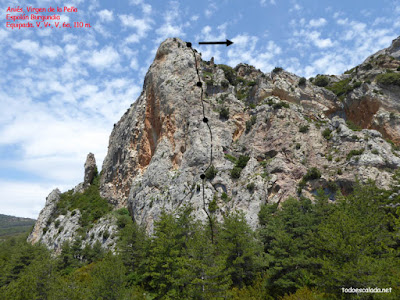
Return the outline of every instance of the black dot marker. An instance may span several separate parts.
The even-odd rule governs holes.
[[[203,120],[204,123],[208,123],[208,118],[204,117]]]
[[[201,179],[205,179],[205,174],[201,174],[200,177]]]
[[[202,87],[202,82],[197,82],[197,86],[200,87]]]
[[[192,43],[190,42],[186,42],[186,46],[189,48],[193,47],[192,46]]]

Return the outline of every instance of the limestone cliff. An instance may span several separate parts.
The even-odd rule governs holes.
[[[349,192],[357,179],[363,182],[372,178],[381,187],[388,187],[393,173],[400,165],[400,153],[396,145],[400,140],[399,127],[400,95],[398,86],[384,84],[376,77],[386,72],[398,73],[400,47],[399,38],[388,48],[370,57],[358,67],[340,76],[317,77],[312,82],[278,68],[265,74],[251,66],[241,64],[234,68],[201,60],[201,54],[178,38],[169,38],[161,44],[145,78],[142,93],[115,125],[110,136],[108,153],[103,163],[100,181],[100,193],[117,209],[127,207],[135,221],[146,226],[150,233],[163,208],[172,212],[188,202],[195,208],[196,217],[203,220],[213,214],[218,218],[234,210],[242,210],[253,228],[257,227],[257,214],[262,204],[280,202],[291,196],[296,197],[303,195],[311,198],[318,188],[324,188],[333,201],[338,188],[344,193]],[[33,242],[40,240],[36,226],[29,240]],[[47,213],[42,211],[37,224],[47,222]],[[69,212],[64,216],[57,216],[63,220],[72,220]],[[393,140],[393,145],[384,138]]]

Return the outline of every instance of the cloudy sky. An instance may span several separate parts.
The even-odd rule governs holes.
[[[177,37],[193,43],[206,60],[215,57],[215,62],[234,66],[241,62],[253,65],[265,72],[269,72],[277,65],[299,75],[309,77],[320,73],[339,74],[363,61],[367,56],[390,45],[391,41],[399,35],[400,23],[400,1],[344,0],[327,1],[315,0],[229,0],[183,1],[120,0],[116,1],[96,0],[44,0],[28,1],[0,0],[0,55],[0,213],[36,218],[45,202],[45,198],[53,188],[58,187],[64,192],[83,180],[83,166],[87,153],[94,152],[100,169],[107,150],[108,138],[113,126],[141,92],[144,76],[155,55],[158,44],[168,37]],[[92,28],[38,28],[12,29],[6,27],[7,9],[22,4],[25,14],[27,6],[40,8],[72,6],[79,10],[74,13],[60,13],[61,23],[88,22]],[[198,46],[197,41],[222,40],[227,38],[235,43],[231,46]]]

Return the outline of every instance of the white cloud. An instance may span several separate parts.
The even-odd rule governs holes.
[[[327,19],[321,18],[317,19],[311,19],[309,22],[310,27],[320,27],[326,25],[327,21],[325,20]]]
[[[90,56],[87,60],[87,63],[91,66],[98,69],[103,69],[108,68],[114,65],[119,62],[120,58],[120,57],[118,53],[114,48],[110,46],[107,46],[98,51],[94,50],[91,54],[91,58]]]
[[[141,40],[146,37],[148,32],[152,29],[152,26],[153,20],[149,18],[145,18],[141,19],[136,18],[132,15],[120,15],[119,17],[121,22],[124,27],[132,28],[136,28],[136,33],[134,33],[128,36],[125,40],[126,43],[137,43]]]
[[[169,4],[170,9],[165,12],[163,16],[164,20],[164,23],[160,24],[159,28],[156,29],[156,33],[159,37],[155,41],[157,44],[169,37],[185,37],[185,33],[183,29],[184,27],[184,23],[182,23],[179,2],[175,1],[170,1]]]
[[[198,15],[194,15],[190,18],[192,22],[193,21],[197,21],[199,18],[199,16]],[[1,39],[1,35],[0,33],[0,37]]]
[[[260,0],[260,5],[262,6],[266,6],[267,2],[267,0]],[[268,2],[272,5],[276,5],[276,1],[274,0],[269,0]]]
[[[100,18],[101,21],[105,22],[109,22],[113,20],[114,18],[113,13],[114,12],[106,9],[103,10],[99,11],[98,14]]]

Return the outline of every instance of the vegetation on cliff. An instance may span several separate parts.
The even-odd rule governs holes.
[[[61,254],[54,258],[44,246],[27,244],[24,239],[12,239],[0,245],[0,299],[213,299],[219,297],[231,299],[350,299],[352,295],[342,294],[342,287],[369,287],[392,288],[391,294],[358,294],[359,299],[398,299],[400,292],[399,280],[400,274],[400,240],[399,236],[400,220],[398,185],[389,190],[378,189],[372,181],[365,185],[357,185],[353,193],[345,196],[339,194],[335,203],[330,203],[326,194],[321,189],[317,194],[315,204],[306,198],[286,200],[279,208],[277,204],[265,204],[259,213],[260,229],[252,231],[241,213],[233,212],[226,216],[220,224],[215,220],[213,243],[210,236],[209,227],[195,220],[190,206],[182,207],[177,215],[163,213],[155,225],[154,235],[149,237],[142,228],[127,218],[128,211],[123,209],[117,212],[121,219],[119,245],[117,254],[105,253],[100,244],[82,249],[78,242],[65,244]],[[400,184],[400,173],[396,182]]]

